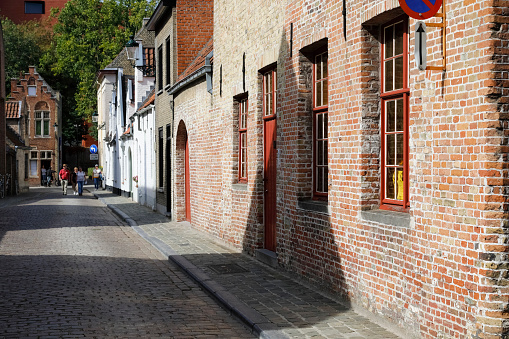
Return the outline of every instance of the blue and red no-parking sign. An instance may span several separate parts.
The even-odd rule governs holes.
[[[403,10],[407,14],[411,17],[418,20],[427,19],[435,15],[438,11],[442,5],[442,0],[399,0],[400,5]]]

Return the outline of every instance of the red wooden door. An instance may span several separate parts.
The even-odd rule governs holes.
[[[190,222],[191,220],[191,216],[190,195],[190,178],[189,157],[189,143],[188,138],[186,138],[185,151],[185,205],[185,210],[186,220]]]
[[[265,248],[272,251],[276,252],[276,173],[277,161],[276,142],[276,117],[264,121],[264,212],[265,234]]]

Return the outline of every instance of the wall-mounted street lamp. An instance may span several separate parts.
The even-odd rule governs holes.
[[[130,38],[126,44],[125,47],[127,57],[130,62],[132,66],[143,72],[143,75],[153,77],[155,76],[154,48],[143,48],[142,44],[139,43],[135,40],[133,35],[131,35]],[[145,59],[143,53],[146,53]]]

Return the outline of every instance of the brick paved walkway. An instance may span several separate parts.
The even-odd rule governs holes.
[[[167,218],[127,199],[102,190],[94,192],[97,197],[121,217],[125,219],[139,234],[156,247],[172,261],[176,263],[202,286],[215,296],[217,300],[233,313],[239,317],[259,335],[266,338],[324,338],[389,339],[403,337],[376,324],[369,319],[357,313],[343,304],[298,282],[291,276],[278,271],[221,243],[221,241],[193,228],[187,223],[170,222]],[[225,273],[220,270],[221,267],[230,270]]]
[[[231,338],[254,338],[250,330],[218,305],[205,291],[123,221],[88,192],[81,197],[71,195],[63,196],[59,188],[34,188],[28,193],[0,200],[0,338]]]

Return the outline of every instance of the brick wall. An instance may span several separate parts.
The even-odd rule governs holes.
[[[507,155],[506,50],[505,3],[486,1],[466,2],[458,0],[447,1],[447,71],[417,71],[413,56],[415,20],[409,19],[409,162],[410,210],[405,213],[380,210],[380,90],[380,25],[403,14],[397,0],[347,2],[346,40],[343,31],[342,2],[290,1],[258,1],[246,3],[226,0],[214,4],[214,63],[213,96],[210,110],[206,109],[202,84],[196,86],[196,93],[183,93],[176,107],[175,193],[177,215],[183,214],[182,159],[183,132],[188,133],[191,150],[191,211],[193,224],[250,253],[264,246],[263,122],[261,70],[277,62],[278,79],[277,132],[277,253],[280,266],[385,318],[405,331],[408,338],[505,338],[508,334],[508,306]],[[312,201],[312,53],[325,45],[329,54],[329,193],[327,202]],[[248,133],[248,183],[238,183],[238,112],[236,100],[240,94],[249,98]],[[441,30],[428,28],[428,65],[440,65],[442,53]],[[434,17],[426,22],[442,22]],[[247,58],[243,73],[243,53]]]
[[[194,59],[198,53],[209,40],[212,36],[213,30],[213,8],[214,4],[213,0],[186,0],[177,2],[176,13],[176,27],[177,31],[176,42],[176,50],[178,63],[176,72],[180,75],[189,65]]]

